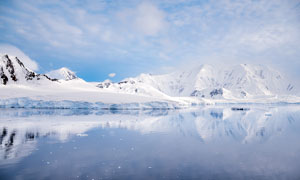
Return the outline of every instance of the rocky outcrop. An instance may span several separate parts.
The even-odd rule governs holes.
[[[15,58],[11,58],[7,55],[5,55],[1,57],[0,64],[0,84],[6,85],[12,82],[15,83],[19,83],[26,82],[43,80],[50,81],[57,81],[57,79],[53,79],[44,74],[39,74],[32,71],[25,67],[21,60],[16,57]]]

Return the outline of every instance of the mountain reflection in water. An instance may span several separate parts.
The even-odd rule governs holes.
[[[56,110],[0,109],[0,177],[7,179],[42,179],[46,178],[71,179],[161,179],[197,179],[201,178],[208,179],[298,179],[300,175],[299,169],[300,165],[300,106],[285,106],[229,107],[208,106],[195,109],[142,111],[134,110],[119,111],[71,110]]]

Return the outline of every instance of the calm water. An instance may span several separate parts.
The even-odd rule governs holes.
[[[96,179],[250,179],[300,179],[300,106],[282,106],[278,107],[260,106],[253,107],[233,106],[225,107],[200,107],[196,109],[173,111],[100,111],[78,110],[28,110],[24,109],[14,110],[0,110],[0,179]]]

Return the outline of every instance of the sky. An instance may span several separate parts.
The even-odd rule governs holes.
[[[117,81],[143,73],[165,73],[191,66],[206,64],[228,65],[246,63],[267,65],[284,72],[289,76],[299,80],[300,74],[300,0],[195,0],[151,0],[145,1],[135,0],[27,0],[0,0],[0,53],[13,53],[23,57],[25,65],[40,73],[45,73],[62,67],[66,67],[76,72],[78,76],[88,81],[102,81],[106,79]]]

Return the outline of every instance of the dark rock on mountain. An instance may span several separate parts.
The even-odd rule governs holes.
[[[7,84],[12,82],[17,83],[21,83],[33,81],[38,81],[42,80],[51,81],[57,81],[57,79],[53,79],[44,74],[39,74],[32,71],[25,67],[21,60],[16,57],[11,59],[8,55],[5,55],[1,57],[0,64],[0,84],[6,85]]]

